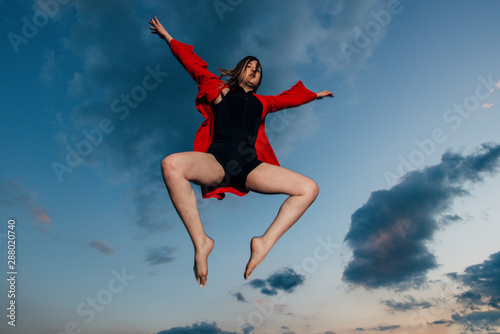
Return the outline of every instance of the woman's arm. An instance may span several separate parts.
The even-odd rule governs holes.
[[[208,102],[212,102],[219,94],[222,87],[220,78],[208,70],[208,66],[206,62],[194,52],[193,46],[182,43],[172,37],[165,29],[156,17],[150,21],[151,26],[150,28],[152,33],[157,34],[168,43],[172,53],[195,81],[198,85],[198,98],[205,96]],[[201,113],[205,116],[204,112]]]
[[[318,93],[313,92],[306,88],[300,80],[291,88],[287,90],[276,96],[262,96],[267,102],[267,109],[266,113],[271,112],[275,112],[283,109],[297,107],[303,104],[308,103],[316,99],[321,99],[328,96],[333,97],[333,93],[325,90]]]
[[[153,26],[150,27],[152,33],[158,35],[163,39],[169,44],[173,38],[172,37],[166,30],[162,25],[157,18],[158,17],[154,17],[149,23]]]

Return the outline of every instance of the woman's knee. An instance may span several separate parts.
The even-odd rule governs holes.
[[[303,188],[304,195],[311,199],[311,201],[314,201],[318,195],[319,193],[319,188],[318,184],[312,179],[308,178],[307,179],[304,183]]]
[[[182,175],[181,159],[176,153],[169,155],[162,160],[161,162],[161,166],[162,174],[163,174],[165,178],[169,178],[177,176]]]

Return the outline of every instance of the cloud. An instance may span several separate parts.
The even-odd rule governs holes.
[[[243,334],[249,334],[253,332],[255,328],[256,327],[254,327],[247,323],[248,324],[243,325],[242,330]]]
[[[251,286],[254,288],[262,288],[266,286],[266,281],[262,279],[254,279],[250,281],[249,284]]]
[[[52,225],[51,219],[48,213],[44,207],[40,206],[36,206],[31,209],[31,215],[39,221],[44,223],[49,226]]]
[[[250,286],[256,289],[261,289],[261,293],[267,295],[272,296],[278,294],[278,290],[281,290],[287,293],[293,293],[296,288],[304,283],[305,279],[305,276],[298,273],[293,269],[288,267],[286,267],[271,274],[266,280],[258,279],[254,279],[249,282]]]
[[[221,330],[218,326],[216,322],[209,323],[207,322],[202,322],[200,323],[196,323],[190,326],[180,327],[174,327],[170,329],[161,331],[156,334],[216,334],[236,334],[236,332],[230,332]]]
[[[104,254],[112,254],[115,252],[115,248],[111,246],[108,246],[105,241],[94,241],[90,243],[89,242],[89,246]]]
[[[283,269],[274,273],[270,276],[266,280],[269,285],[273,288],[282,290],[288,293],[292,293],[296,287],[302,285],[305,280],[305,276],[297,273],[291,268],[283,268]]]
[[[146,234],[151,234],[157,232],[162,232],[170,230],[172,228],[172,224],[168,219],[168,211],[165,207],[168,202],[164,203],[159,203],[158,198],[162,198],[162,194],[164,195],[167,190],[159,187],[151,187],[147,186],[147,181],[142,182],[142,186],[140,181],[145,177],[143,176],[138,176],[136,185],[128,191],[131,196],[135,205],[135,222]]]
[[[281,330],[283,331],[282,334],[295,334],[297,333],[293,331],[287,326],[281,326]]]
[[[447,320],[438,320],[433,322],[432,321],[431,325],[450,325],[454,323],[453,321]]]
[[[0,208],[21,208],[29,212],[31,216],[35,219],[35,228],[36,228],[43,233],[49,233],[40,223],[42,223],[47,226],[51,226],[52,222],[48,211],[42,206],[38,204],[36,192],[32,191],[16,181],[15,180],[7,181],[0,178]]]
[[[493,104],[483,104],[483,106],[481,107],[485,108],[489,108],[495,105]]]
[[[487,332],[497,331],[500,325],[500,311],[486,311],[482,312],[475,312],[467,314],[462,316],[457,313],[455,313],[452,317],[455,322],[459,324],[468,332],[474,332],[489,331]]]
[[[241,292],[239,292],[231,294],[235,297],[236,297],[237,301],[243,302],[247,302],[247,300],[246,300]]]
[[[379,326],[375,328],[373,328],[373,330],[380,331],[391,331],[393,330],[402,327],[399,325],[392,325],[388,326]]]
[[[470,194],[465,187],[482,181],[484,175],[491,175],[498,171],[500,152],[500,145],[484,144],[474,153],[467,156],[450,152],[444,154],[440,163],[422,170],[409,172],[402,179],[400,183],[387,190],[381,190],[373,192],[366,203],[352,214],[350,230],[344,239],[353,250],[353,256],[343,272],[343,281],[369,288],[378,288],[383,287],[403,289],[421,286],[425,281],[425,276],[428,271],[438,267],[435,255],[428,248],[428,243],[438,229],[450,222],[449,218],[442,223],[442,218],[450,209],[454,198]]]
[[[458,302],[470,310],[478,310],[483,306],[489,306],[500,310],[499,301],[500,303],[500,252],[489,255],[489,258],[482,263],[467,267],[463,274],[453,273],[449,274],[448,276],[464,284],[469,289],[456,297]]]
[[[53,85],[55,81],[61,79],[61,74],[56,64],[57,60],[55,59],[55,55],[54,50],[47,50],[45,53],[45,59],[39,77],[43,84],[48,85]]]
[[[395,329],[397,329],[401,327],[400,325],[390,325],[388,326],[381,326],[375,327],[368,329],[363,328],[359,327],[354,330],[358,331],[391,331]]]
[[[170,256],[176,251],[177,247],[165,246],[161,247],[148,249],[147,255],[145,261],[150,263],[150,265],[157,265],[170,263],[174,261],[176,257]]]
[[[176,215],[163,185],[159,165],[162,158],[170,153],[192,150],[194,134],[203,119],[194,108],[196,85],[170,53],[168,46],[148,29],[149,15],[156,14],[175,38],[195,46],[195,50],[207,61],[211,70],[215,72],[216,66],[231,67],[247,54],[256,54],[264,65],[264,82],[261,93],[274,95],[286,89],[312,70],[320,74],[363,65],[384,36],[384,27],[348,65],[339,46],[341,42],[351,43],[356,33],[355,27],[364,27],[367,22],[374,20],[371,12],[385,7],[387,2],[380,0],[363,3],[344,0],[329,4],[309,3],[301,1],[270,1],[242,2],[237,10],[226,12],[222,22],[211,1],[196,2],[197,11],[181,1],[138,2],[130,0],[76,1],[63,6],[70,19],[59,22],[68,25],[68,38],[63,39],[60,48],[48,51],[40,76],[53,84],[63,85],[75,104],[70,113],[59,113],[61,157],[66,155],[65,146],[73,147],[84,138],[82,131],[96,129],[102,119],[109,119],[114,127],[83,161],[77,168],[97,164],[109,166],[109,175],[135,184],[130,194],[136,210],[133,222],[148,233],[169,230],[169,219]],[[307,112],[290,112],[293,118],[281,125],[279,115],[271,115],[268,121],[274,147],[280,159],[290,152],[297,141],[315,133],[321,122],[313,106],[306,106]],[[148,67],[166,74],[154,89],[146,91],[144,96],[138,96],[145,78],[149,74]],[[57,59],[73,59],[71,65],[58,64]],[[313,90],[327,87],[314,87],[315,81],[306,82]],[[277,125],[272,129],[272,116]],[[217,43],[213,43],[220,39],[226,43]],[[72,176],[65,173],[63,178]]]
[[[401,302],[397,302],[393,299],[389,300],[385,300],[381,301],[381,303],[386,305],[391,312],[404,312],[415,309],[422,308],[424,309],[429,308],[433,306],[430,302],[422,301],[416,301],[414,297],[410,296],[405,296],[406,301]]]
[[[278,294],[278,290],[274,288],[271,288],[265,287],[261,289],[261,293],[270,296],[274,296]]]

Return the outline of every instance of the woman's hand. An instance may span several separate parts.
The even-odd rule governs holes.
[[[170,42],[173,38],[170,35],[162,25],[157,18],[157,17],[152,18],[149,22],[152,26],[150,28],[152,33],[155,34],[159,35],[161,38],[165,40],[170,44]]]
[[[334,97],[333,93],[329,91],[325,90],[322,91],[317,93],[317,99],[322,99],[324,97]]]

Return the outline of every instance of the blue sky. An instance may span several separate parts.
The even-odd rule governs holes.
[[[0,1],[2,39],[0,207],[0,250],[7,262],[7,220],[16,220],[17,254],[16,327],[8,326],[5,314],[0,325],[1,333],[123,333],[127,334],[174,333],[455,333],[479,331],[493,333],[500,331],[499,175],[500,73],[498,69],[498,1],[243,1],[128,1]],[[243,278],[251,237],[264,233],[285,197],[250,194],[242,198],[230,195],[223,200],[203,200],[195,186],[200,213],[208,234],[216,243],[209,260],[208,284],[200,290],[192,273],[193,245],[169,200],[159,169],[161,159],[170,153],[191,150],[196,131],[203,118],[194,107],[196,85],[160,39],[149,32],[148,21],[156,15],[175,39],[190,44],[216,74],[218,67],[231,68],[248,53],[259,57],[264,70],[260,94],[276,95],[301,79],[311,91],[331,90],[336,96],[268,116],[266,130],[281,164],[315,179],[321,188],[317,201],[280,241],[247,282]],[[4,313],[9,302],[7,280],[0,280],[1,304]]]

